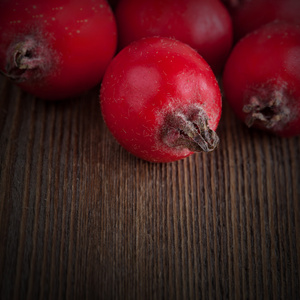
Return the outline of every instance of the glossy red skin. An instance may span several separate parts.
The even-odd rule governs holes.
[[[49,99],[60,99],[77,95],[91,88],[100,82],[107,66],[115,53],[117,41],[117,32],[115,18],[109,6],[105,0],[82,0],[68,1],[64,0],[42,1],[22,0],[24,1],[1,1],[0,6],[0,69],[6,73],[7,52],[11,43],[21,41],[26,36],[33,37],[48,48],[51,58],[45,59],[52,65],[46,67],[51,70],[36,79],[32,78],[19,84],[21,88],[39,97]]]
[[[218,0],[150,0],[120,0],[116,10],[116,18],[118,26],[120,48],[122,48],[132,42],[144,37],[151,36],[171,37],[186,43],[198,51],[210,65],[216,74],[221,71],[232,46],[233,32],[231,18],[225,6]]]
[[[300,23],[300,0],[238,0],[239,4],[232,7],[228,3],[229,10],[232,17],[235,40],[239,40],[240,38],[253,31],[257,29],[261,26],[276,20]]]
[[[188,108],[193,104],[199,104],[205,111],[209,118],[210,129],[216,130],[221,114],[221,95],[217,81],[210,67],[199,54],[187,45],[175,40],[166,38],[150,37],[135,42],[123,49],[111,62],[106,72],[102,82],[100,98],[102,114],[107,126],[116,139],[123,147],[136,156],[152,162],[168,162],[178,160],[194,153],[185,148],[171,148],[165,145],[161,139],[160,133],[167,113],[175,111],[184,107]]]
[[[249,99],[250,95],[256,95],[261,96],[260,89],[269,94],[276,90],[283,91],[287,99],[285,106],[290,113],[288,123],[280,125],[271,129],[267,129],[260,124],[254,124],[253,127],[265,130],[284,137],[292,136],[300,134],[300,27],[296,25],[288,24],[280,22],[275,22],[266,25],[249,34],[237,43],[232,52],[225,66],[223,76],[223,88],[226,99],[229,103],[238,117],[245,122],[246,115],[243,111],[243,106],[249,103]],[[268,101],[267,97],[263,97],[263,101]]]

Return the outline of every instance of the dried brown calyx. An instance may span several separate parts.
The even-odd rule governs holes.
[[[219,138],[214,130],[210,129],[207,115],[201,107],[195,107],[188,112],[190,113],[178,112],[174,112],[167,115],[165,119],[165,123],[163,127],[162,134],[162,139],[164,143],[170,147],[179,147],[186,148],[194,152],[209,152],[215,149],[219,142]]]
[[[266,100],[262,99],[258,96],[253,96],[249,99],[248,104],[244,105],[243,110],[247,115],[245,122],[248,127],[250,127],[255,124],[259,124],[263,126],[268,129],[278,125],[286,123],[288,119],[289,113],[289,109],[285,106],[286,100],[284,94],[280,91],[275,91],[271,93],[271,96]]]
[[[22,41],[14,42],[11,45],[8,49],[7,55],[6,72],[1,72],[6,76],[11,79],[18,82],[22,82],[28,79],[34,79],[41,78],[50,67],[52,63],[50,54],[49,49],[47,45],[44,40],[37,39],[31,36],[25,36]]]

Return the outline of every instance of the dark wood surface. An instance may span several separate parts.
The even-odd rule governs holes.
[[[300,275],[300,137],[284,139],[246,128],[239,122],[225,103],[219,130],[220,146],[211,154],[197,154],[177,162],[165,164],[148,163],[132,156],[119,146],[108,131],[102,119],[98,102],[99,86],[74,100],[56,102],[48,102],[37,99],[23,92],[1,77],[0,86],[0,161],[1,165],[0,190],[0,299],[300,299],[299,279]]]

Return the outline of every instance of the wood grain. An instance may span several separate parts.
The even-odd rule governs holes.
[[[218,131],[221,141],[217,150],[209,154],[197,154],[177,162],[165,164],[148,163],[132,156],[119,146],[108,131],[102,119],[98,101],[98,87],[79,97],[68,101],[54,102],[41,101],[23,92],[1,77],[0,86],[0,173],[0,299],[300,299],[300,217],[299,212],[300,190],[300,137],[283,139],[247,128],[237,120],[225,102],[222,119]]]

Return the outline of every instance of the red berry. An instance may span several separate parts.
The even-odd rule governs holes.
[[[225,66],[223,77],[223,85],[226,98],[239,118],[243,120],[247,125],[266,130],[281,136],[291,136],[300,134],[300,26],[279,22],[275,22],[266,25],[248,35],[238,42],[234,48]]]
[[[172,37],[189,45],[198,51],[210,65],[216,73],[220,72],[231,49],[233,36],[231,18],[225,6],[218,0],[151,0],[121,0],[117,6],[116,11],[116,18],[118,26],[119,38],[119,43],[121,48],[138,39],[151,36]]]
[[[169,38],[149,37],[135,42],[123,49],[112,61],[108,67],[102,82],[100,97],[101,107],[103,117],[109,129],[120,144],[131,153],[143,159],[154,162],[168,162],[178,160],[190,155],[196,151],[210,151],[214,149],[219,141],[215,131],[221,116],[221,96],[218,84],[210,67],[198,53],[186,44]]]
[[[233,28],[236,41],[237,40],[249,33],[268,23],[278,20],[292,22],[300,22],[300,0],[227,0],[227,4],[232,18],[233,24]]]
[[[15,81],[23,89],[41,98],[58,99],[76,95],[92,87],[100,82],[107,66],[115,53],[117,40],[115,19],[111,10],[106,1],[102,0],[54,1],[40,1],[25,0],[21,1],[1,1],[0,6],[0,70]]]

